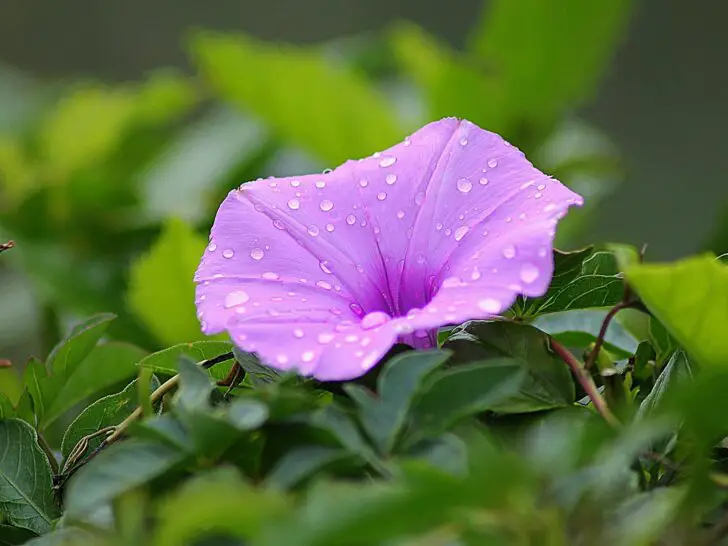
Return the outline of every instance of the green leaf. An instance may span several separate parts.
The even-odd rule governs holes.
[[[378,459],[371,448],[364,440],[358,429],[348,414],[342,409],[334,404],[329,404],[307,417],[306,421],[316,427],[326,431],[337,440],[339,444],[350,452],[358,455],[371,464],[378,465]]]
[[[146,368],[163,375],[174,375],[178,374],[179,357],[185,354],[195,361],[200,362],[211,359],[232,351],[232,344],[224,341],[199,341],[192,343],[183,343],[152,354],[142,359],[138,364],[141,368]],[[222,380],[227,376],[235,360],[231,359],[229,361],[221,363],[210,368],[209,373],[215,380]]]
[[[444,346],[454,352],[453,363],[468,363],[494,359],[498,366],[516,366],[525,373],[525,378],[521,385],[518,394],[491,406],[492,411],[507,413],[517,413],[542,410],[567,406],[574,402],[575,389],[571,373],[563,361],[550,350],[548,336],[532,326],[504,321],[471,321],[455,329]]]
[[[327,61],[321,52],[315,49],[277,44],[265,44],[243,35],[230,35],[205,33],[196,35],[191,45],[195,60],[214,88],[221,96],[263,120],[285,139],[312,152],[332,166],[349,159],[368,156],[375,150],[381,150],[402,139],[403,134],[395,122],[396,117],[382,96],[364,79],[339,64]]]
[[[185,412],[204,411],[210,407],[210,398],[215,388],[210,379],[207,373],[187,357],[181,356],[179,362],[180,386],[175,396],[174,401],[175,408],[180,409]]]
[[[68,517],[77,518],[88,515],[100,506],[108,503],[123,493],[146,483],[150,480],[167,472],[184,459],[185,455],[179,451],[167,446],[140,440],[132,439],[110,446],[72,476],[67,487],[65,499],[65,509]]]
[[[275,489],[290,489],[322,469],[332,464],[351,458],[351,454],[344,450],[340,449],[321,446],[301,446],[290,448],[277,462],[266,478],[267,485]]]
[[[68,427],[63,437],[61,448],[62,455],[65,459],[74,447],[82,438],[103,428],[118,425],[135,410],[138,404],[137,379],[120,392],[100,398],[83,410]],[[89,440],[88,452],[93,451],[102,441],[105,435],[101,435]],[[152,388],[156,389],[159,385],[159,381],[153,376]]]
[[[170,219],[164,226],[158,240],[153,244],[148,253],[135,261],[131,266],[129,286],[127,297],[130,308],[162,344],[170,345],[203,339],[199,321],[196,316],[193,276],[200,261],[206,244],[205,239],[180,220]]]
[[[602,325],[606,312],[601,310],[577,310],[539,315],[531,324],[540,330],[550,335],[565,346],[585,348],[596,341]],[[636,351],[639,342],[615,319],[610,324],[605,337],[605,348],[617,356],[626,358]]]
[[[258,358],[253,354],[243,351],[234,346],[233,352],[237,361],[252,380],[254,386],[258,386],[262,384],[271,383],[281,380],[282,375],[277,370],[262,364]]]
[[[77,367],[83,362],[105,333],[111,323],[117,316],[107,313],[97,315],[74,327],[69,337],[54,347],[46,362],[47,369],[56,377],[66,377],[73,373]]]
[[[656,351],[658,358],[661,360],[677,348],[677,343],[661,323],[654,317],[649,317],[649,339]]]
[[[65,381],[59,391],[51,402],[44,419],[45,427],[52,422],[75,404],[96,393],[134,376],[136,372],[136,364],[147,354],[144,350],[129,344],[117,342],[111,342],[93,348],[87,357],[76,367],[74,371]]]
[[[636,418],[641,419],[648,418],[657,412],[664,400],[670,390],[678,389],[688,381],[692,380],[693,374],[692,367],[686,354],[682,351],[677,351],[673,355],[660,374],[652,389],[642,402],[638,411]]]
[[[52,490],[52,474],[48,459],[38,445],[36,431],[25,422],[18,419],[0,420],[0,446],[4,446],[0,456],[0,510],[7,523],[41,534],[49,531],[53,520],[59,513]]]
[[[487,362],[463,364],[434,373],[427,381],[419,398],[412,408],[410,418],[413,423],[409,433],[416,439],[438,436],[462,419],[490,410],[500,409],[517,397],[526,376],[523,369],[514,358],[495,358]],[[410,437],[409,444],[414,441]]]
[[[75,527],[58,528],[49,533],[34,539],[26,543],[27,546],[107,546],[108,542],[100,540],[95,537],[86,531]]]
[[[652,314],[659,320],[682,347],[702,365],[708,367],[728,367],[728,338],[725,334],[728,329],[728,267],[716,261],[714,256],[705,255],[679,261],[672,264],[655,264],[635,265],[626,271],[628,281]]]
[[[37,536],[36,534],[26,529],[0,524],[0,546],[13,546],[25,544],[29,541]]]
[[[223,467],[197,477],[184,484],[174,495],[164,500],[159,506],[157,513],[159,524],[152,543],[158,546],[179,546],[185,544],[202,544],[201,540],[205,535],[217,537],[223,536],[240,538],[246,541],[255,539],[265,527],[276,524],[287,511],[288,503],[284,497],[272,491],[252,488],[241,479],[239,474],[230,468]]]
[[[427,439],[413,446],[409,451],[408,456],[427,461],[434,466],[442,470],[458,475],[466,475],[468,470],[468,455],[466,443],[453,433],[446,433],[439,437]]]
[[[591,95],[620,35],[630,11],[630,0],[616,0],[604,3],[583,2],[579,0],[556,0],[545,2],[538,0],[495,0],[488,3],[481,21],[474,30],[470,40],[470,49],[501,83],[503,90],[498,107],[507,111],[517,120],[550,123],[567,108],[571,108]]]
[[[392,451],[398,435],[406,422],[407,413],[421,387],[423,381],[431,371],[443,365],[450,356],[451,352],[437,350],[422,352],[411,351],[397,356],[387,362],[383,371],[378,378],[378,397],[373,396],[361,386],[353,383],[348,384],[343,387],[360,408],[360,419],[365,431],[383,455]]]

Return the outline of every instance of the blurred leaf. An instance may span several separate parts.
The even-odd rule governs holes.
[[[34,539],[26,543],[26,546],[95,546],[108,545],[108,542],[101,540],[84,530],[74,527],[65,527],[61,528],[57,528],[49,533]]]
[[[201,330],[196,314],[193,276],[200,261],[206,244],[204,238],[196,233],[181,221],[176,219],[170,219],[164,226],[160,237],[147,253],[132,264],[130,272],[129,290],[127,296],[130,308],[161,342],[168,345],[198,340],[205,337]]]
[[[661,543],[660,539],[665,531],[674,522],[681,504],[685,497],[685,488],[675,487],[667,488],[663,487],[635,495],[618,507],[606,527],[609,535],[606,539],[609,543],[624,546],[640,546]]]
[[[328,465],[344,460],[353,456],[345,450],[320,446],[302,446],[294,447],[285,453],[277,462],[266,478],[266,484],[275,489],[288,489],[297,485],[302,481]]]
[[[64,458],[68,457],[70,452],[83,437],[106,427],[118,425],[135,410],[138,404],[137,380],[135,380],[120,392],[100,398],[84,409],[67,428],[62,440],[61,451]],[[105,438],[104,434],[89,440],[88,452],[92,452],[101,442]],[[153,376],[151,389],[156,389],[159,385],[159,381]]]
[[[140,360],[138,366],[149,369],[164,375],[176,375],[178,371],[179,359],[180,355],[186,355],[198,362],[211,359],[224,354],[232,350],[232,344],[224,341],[199,341],[191,343],[183,343],[152,354]],[[228,361],[209,368],[210,375],[217,380],[222,380],[227,376],[234,361],[232,358]]]
[[[0,179],[2,183],[0,187],[0,211],[10,210],[34,190],[38,181],[33,170],[33,166],[25,151],[19,142],[5,135],[0,135]]]
[[[407,455],[417,459],[422,459],[427,461],[431,464],[440,469],[458,475],[466,475],[468,471],[468,453],[466,443],[453,433],[446,433],[439,437],[435,438],[427,439],[413,446]]]
[[[130,427],[130,433],[139,438],[161,442],[169,446],[193,454],[195,446],[193,440],[185,426],[171,413],[164,413],[160,415],[156,415],[134,423]]]
[[[673,355],[660,374],[651,391],[642,402],[638,411],[636,418],[643,419],[652,416],[659,409],[665,398],[669,390],[680,388],[687,381],[692,380],[693,372],[690,362],[686,354],[682,351],[676,351]]]
[[[435,350],[424,352],[408,352],[397,356],[387,362],[382,373],[378,378],[378,396],[374,396],[355,383],[350,383],[344,386],[345,390],[358,405],[360,409],[360,419],[365,431],[374,442],[382,454],[387,454],[393,449],[398,435],[406,422],[407,414],[427,375],[433,370],[444,364],[451,355],[448,351]]]
[[[29,541],[37,536],[36,534],[26,529],[0,524],[0,546],[13,546],[25,544]]]
[[[243,369],[253,381],[254,386],[258,386],[262,384],[275,382],[281,379],[281,373],[274,369],[261,363],[255,354],[246,352],[234,346],[233,352],[237,361]]]
[[[92,512],[98,507],[111,501],[121,494],[135,488],[164,473],[182,461],[185,455],[179,451],[167,446],[135,439],[112,445],[94,458],[92,462],[84,466],[73,475],[68,484],[65,497],[65,513],[71,518],[80,518]]]
[[[470,321],[455,329],[443,347],[453,350],[453,363],[468,363],[487,361],[480,366],[487,368],[489,359],[499,367],[516,367],[521,369],[525,375],[517,394],[492,405],[489,409],[497,412],[510,413],[528,412],[567,406],[574,402],[575,389],[571,373],[565,363],[550,350],[548,336],[532,326],[504,321]]]
[[[377,466],[378,464],[378,458],[374,453],[370,446],[364,440],[359,430],[348,414],[341,408],[333,404],[329,404],[312,414],[306,419],[310,424],[327,432],[343,447],[352,453],[361,456],[363,460]]]
[[[209,408],[211,395],[215,388],[206,372],[199,367],[187,357],[181,355],[179,362],[180,387],[175,395],[174,402],[176,408],[186,412],[190,412],[203,411]]]
[[[195,60],[220,95],[263,120],[287,140],[312,152],[333,166],[349,159],[368,156],[375,150],[383,149],[400,140],[403,136],[395,121],[396,117],[385,101],[365,79],[341,66],[330,63],[315,49],[284,45],[268,45],[243,35],[231,35],[205,33],[196,35],[191,45]]]
[[[652,313],[665,327],[670,334],[702,365],[708,367],[725,367],[728,363],[728,338],[725,334],[728,329],[728,266],[715,261],[713,256],[705,255],[679,261],[672,264],[649,264],[632,266],[626,272],[629,283]]]
[[[596,341],[607,311],[595,310],[575,310],[541,315],[536,317],[532,325],[554,337],[558,341],[568,347],[574,347],[585,348]],[[639,343],[618,321],[611,321],[605,337],[605,348],[617,356],[626,357],[634,353]]]
[[[670,353],[677,348],[677,343],[661,323],[654,317],[649,317],[649,339],[656,351],[660,360]]]
[[[573,107],[591,96],[619,38],[630,13],[630,0],[620,0],[604,3],[583,2],[579,0],[555,0],[548,2],[537,0],[493,0],[487,4],[480,22],[474,29],[470,39],[470,49],[483,64],[486,70],[500,81],[505,90],[498,97],[502,101],[497,105],[519,121],[550,123],[567,108]]]
[[[68,376],[50,405],[45,416],[45,422],[46,426],[62,415],[66,411],[85,398],[134,376],[136,372],[136,364],[147,354],[144,350],[129,344],[117,342],[110,342],[93,348],[86,358],[77,366],[72,374]]]
[[[206,536],[216,536],[238,537],[247,541],[255,539],[263,528],[269,525],[274,525],[287,510],[287,502],[285,498],[271,491],[252,488],[242,480],[237,472],[230,468],[223,467],[198,476],[186,484],[159,505],[157,516],[160,522],[152,543],[158,546],[176,546],[196,544],[202,544],[201,540]],[[223,543],[220,539],[216,544]]]
[[[36,431],[24,421],[13,419],[0,421],[0,446],[4,446],[0,458],[0,513],[4,514],[4,522],[41,534],[49,531],[53,520],[59,513],[53,494],[51,469],[46,456],[38,445]]]

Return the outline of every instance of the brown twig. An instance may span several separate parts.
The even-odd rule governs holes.
[[[14,247],[15,245],[14,241],[11,240],[6,243],[2,244],[0,244],[0,253],[1,253]]]
[[[599,392],[597,387],[592,378],[583,365],[575,358],[571,352],[551,337],[550,342],[552,350],[567,364],[585,392],[592,402],[593,406],[609,425],[616,428],[621,425],[619,421],[611,411],[606,402]]]

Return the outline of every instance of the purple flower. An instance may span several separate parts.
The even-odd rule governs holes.
[[[230,192],[219,209],[204,256],[196,274],[198,312],[205,334],[227,331],[236,345],[261,357],[264,362],[277,369],[294,369],[322,380],[343,380],[358,377],[374,366],[396,341],[402,341],[420,349],[435,346],[438,326],[494,316],[508,308],[518,294],[535,297],[546,292],[553,272],[552,247],[556,224],[572,204],[582,205],[581,197],[533,167],[522,153],[499,137],[464,120],[449,118],[427,125],[394,147],[362,160],[349,161],[328,173],[254,181]]]

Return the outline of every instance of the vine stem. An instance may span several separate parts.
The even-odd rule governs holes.
[[[606,333],[611,322],[618,312],[624,309],[630,308],[635,306],[635,302],[626,299],[627,295],[626,295],[625,299],[613,306],[605,316],[593,347],[587,358],[584,367],[587,370],[591,370],[605,341]]]
[[[567,364],[578,381],[592,402],[595,409],[609,425],[616,428],[621,425],[619,421],[610,410],[605,400],[600,394],[596,385],[584,366],[575,358],[571,352],[553,338],[549,338],[552,350]]]

